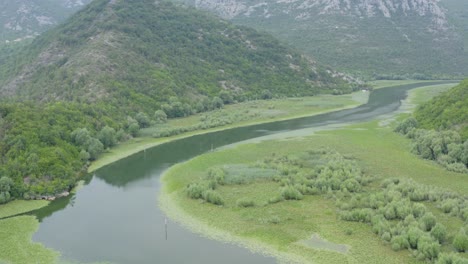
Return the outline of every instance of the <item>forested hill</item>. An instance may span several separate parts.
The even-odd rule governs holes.
[[[214,17],[190,9],[178,7],[168,2],[96,0],[59,27],[40,36],[19,55],[2,63],[0,96],[45,101],[61,100],[74,101],[119,100],[122,106],[129,106],[128,99],[133,100],[132,104],[147,109],[166,101],[173,95],[191,102],[204,96],[215,97],[222,89],[252,97],[258,96],[265,90],[282,95],[309,95],[325,92],[331,93],[334,89],[350,91],[350,85],[336,74],[294,51],[285,47],[272,37],[244,27],[238,27]]]
[[[452,129],[460,132],[461,135],[464,140],[468,140],[468,79],[466,79],[457,86],[442,94],[434,98],[430,101],[420,106],[415,112],[415,117],[422,128],[441,129]]]
[[[103,150],[136,135],[140,127],[145,127],[156,119],[184,116],[221,107],[224,103],[276,96],[292,96],[350,92],[354,86],[343,76],[282,45],[272,37],[244,27],[239,27],[215,17],[163,1],[145,0],[134,1],[114,0],[95,0],[58,27],[39,36],[29,45],[0,58],[0,204],[14,197],[28,198],[56,194],[72,187],[89,161],[96,159]]]
[[[446,75],[455,75],[462,76],[468,74],[468,37],[466,19],[468,11],[464,0],[352,0],[274,0],[270,1],[256,0],[179,0],[202,9],[209,10],[238,24],[245,25],[270,32],[279,38],[315,57],[319,61],[341,70],[379,78],[399,78],[403,77],[418,78],[440,77]]]

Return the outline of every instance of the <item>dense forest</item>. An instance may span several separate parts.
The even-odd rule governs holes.
[[[395,131],[405,135],[413,141],[413,151],[423,158],[436,161],[449,170],[462,173],[468,173],[468,80],[464,80],[457,86],[425,103],[419,106],[414,113],[414,117],[410,117],[402,122],[396,127]]]
[[[453,129],[460,133],[460,134],[464,140],[468,139],[468,80],[464,80],[459,85],[419,107],[414,113],[416,120],[420,123],[421,127],[429,129]]]
[[[162,119],[185,116],[222,107],[226,104],[252,99],[286,96],[314,95],[320,93],[346,93],[358,88],[356,84],[350,84],[345,77],[282,45],[272,37],[244,27],[239,27],[214,17],[169,3],[146,0],[138,2],[95,0],[65,23],[33,40],[31,44],[0,56],[0,93],[3,99],[0,104],[0,204],[14,198],[33,198],[56,195],[71,188],[79,177],[86,171],[86,165],[109,147],[138,135],[139,129],[157,123]]]

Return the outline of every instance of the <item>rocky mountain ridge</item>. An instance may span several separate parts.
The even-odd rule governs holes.
[[[43,0],[39,1],[29,0],[14,0],[12,1],[4,1],[0,2],[0,30],[0,41],[5,42],[21,41],[26,38],[31,38],[56,25],[91,1],[92,0]]]
[[[446,3],[463,0],[275,0],[271,1],[259,0],[175,0],[209,11],[240,24],[267,31],[307,53],[318,60],[338,69],[350,72],[364,72],[368,75],[376,73],[380,74],[401,75],[413,72],[419,76],[429,76],[449,74],[463,75],[467,73],[464,61],[468,56],[460,28],[454,16],[453,8],[448,8]]]

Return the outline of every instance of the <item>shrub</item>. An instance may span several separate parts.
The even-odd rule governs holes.
[[[418,239],[419,241],[420,237],[424,235],[424,232],[418,228],[416,227],[410,227],[407,233],[408,241],[410,245],[411,248],[416,249],[418,244]]]
[[[415,218],[418,218],[422,216],[426,213],[426,208],[423,204],[419,203],[415,203],[412,208],[413,214]]]
[[[431,232],[430,232],[432,237],[436,239],[439,243],[443,243],[446,239],[447,235],[447,231],[445,227],[442,224],[438,223],[432,228]]]
[[[361,189],[361,184],[355,179],[348,179],[341,184],[341,189],[347,188],[346,189],[350,192],[359,192]]]
[[[410,245],[406,236],[400,235],[396,236],[394,236],[391,240],[391,244],[392,248],[394,251],[398,251],[404,249],[410,248]]]
[[[467,252],[468,250],[468,236],[464,228],[461,228],[458,234],[454,237],[453,244],[453,245],[457,251],[462,252]]]
[[[211,168],[208,172],[208,179],[212,180],[219,184],[224,184],[225,176],[225,171],[221,168]]]
[[[273,197],[268,200],[269,205],[270,204],[274,204],[279,202],[284,201],[284,199],[282,195],[278,195],[278,196]]]
[[[221,197],[216,191],[212,190],[206,190],[203,194],[203,196],[204,200],[210,203],[217,205],[223,205],[224,203],[224,202]]]
[[[449,199],[445,201],[442,204],[441,208],[444,213],[449,213],[456,208],[457,208],[457,201],[453,199]]]
[[[419,221],[420,223],[421,229],[425,231],[430,231],[436,224],[436,219],[433,214],[429,212],[429,213],[424,214]]]
[[[281,193],[282,197],[286,200],[300,200],[304,197],[303,196],[297,189],[292,186],[287,186],[283,188]]]
[[[268,218],[267,221],[268,223],[275,224],[279,224],[281,221],[281,219],[277,216],[272,216]]]
[[[418,127],[418,123],[416,119],[412,117],[409,118],[398,124],[394,131],[401,134],[406,135],[411,130]]]
[[[199,199],[203,198],[203,193],[208,189],[206,185],[203,185],[198,183],[194,183],[189,185],[188,185],[186,190],[187,192],[188,197],[194,199]]]
[[[391,239],[392,238],[390,233],[388,232],[384,232],[381,236],[381,238],[385,241],[389,242]]]
[[[429,236],[423,235],[425,236],[420,237],[418,241],[417,246],[418,252],[422,254],[426,259],[432,260],[436,259],[440,251],[440,244],[431,239]]]
[[[254,207],[255,205],[254,201],[250,199],[244,198],[241,199],[236,202],[236,203],[238,207]]]
[[[453,253],[441,253],[439,256],[438,260],[434,263],[437,264],[468,264],[468,259],[467,259],[460,257]]]

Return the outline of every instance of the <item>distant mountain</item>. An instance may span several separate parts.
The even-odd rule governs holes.
[[[38,1],[34,0],[5,0],[0,2],[0,42],[13,42],[34,37],[48,29],[53,27],[71,15],[91,1],[92,0],[42,0]]]
[[[372,0],[277,0],[270,1],[256,0],[178,0],[201,9],[209,10],[236,23],[267,31],[301,49],[318,60],[338,69],[355,73],[374,74],[390,78],[409,73],[410,77],[424,78],[433,75],[468,75],[468,51],[465,47],[464,33],[459,20],[468,17],[468,9],[457,8],[466,6],[466,1],[462,0]]]
[[[276,96],[293,96],[349,92],[358,87],[350,78],[321,65],[282,44],[271,36],[245,27],[237,26],[211,15],[163,1],[145,0],[134,1],[114,0],[95,0],[65,22],[35,38],[30,45],[4,53],[0,60],[0,176],[10,177],[14,183],[11,194],[15,197],[29,197],[41,194],[56,194],[73,185],[80,170],[106,148],[137,133],[139,128],[148,126],[156,110],[162,110],[170,117],[178,117],[222,107],[223,103]]]

